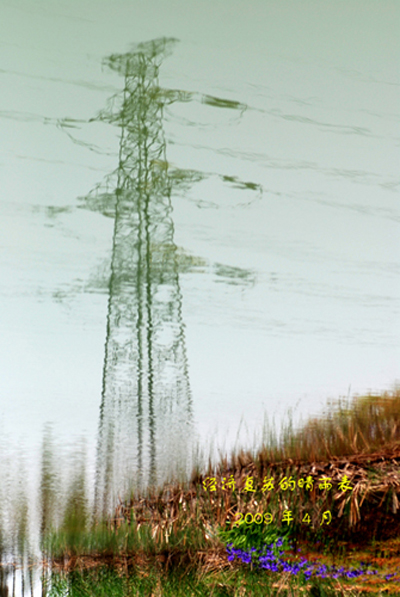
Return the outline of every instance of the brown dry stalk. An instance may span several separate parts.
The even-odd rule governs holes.
[[[363,532],[367,537],[369,520],[371,533],[378,523],[377,515],[387,518],[386,505],[390,500],[390,511],[395,516],[399,508],[400,488],[400,470],[397,459],[400,453],[386,452],[358,455],[345,459],[332,459],[328,461],[311,463],[287,461],[283,463],[258,463],[244,459],[225,470],[209,471],[209,475],[219,478],[233,476],[237,488],[235,492],[225,490],[217,483],[216,491],[205,491],[201,482],[207,477],[198,474],[187,487],[178,484],[165,486],[157,495],[149,495],[118,504],[111,525],[117,530],[123,522],[130,523],[132,513],[138,528],[143,524],[150,525],[158,542],[167,542],[171,532],[179,532],[193,525],[199,530],[208,543],[216,545],[215,532],[217,527],[224,527],[227,522],[232,522],[237,511],[244,513],[271,512],[275,520],[281,520],[283,510],[294,510],[301,519],[312,508],[312,518],[316,528],[324,510],[331,510],[333,518],[342,530],[363,526]],[[299,489],[282,491],[277,490],[279,483],[286,476],[296,479],[311,477],[314,487],[309,493]],[[253,475],[258,490],[254,493],[243,492],[245,478]],[[264,477],[275,477],[275,491],[259,491]],[[317,489],[319,481],[324,477],[329,478],[332,485],[330,493]],[[346,474],[353,491],[340,491],[337,487]],[[342,515],[349,504],[347,521]],[[392,522],[399,528],[399,521]]]

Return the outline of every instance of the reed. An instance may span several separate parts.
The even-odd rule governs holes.
[[[68,575],[54,577],[49,594],[74,594],[69,573],[75,571],[76,594],[96,594],[91,584],[104,566],[112,567],[118,577],[107,581],[119,587],[115,594],[233,595],[256,578],[254,570],[240,573],[241,565],[227,560],[226,543],[249,548],[252,543],[260,546],[284,536],[293,542],[293,558],[297,549],[313,545],[313,553],[330,554],[337,559],[348,553],[349,545],[353,544],[360,551],[400,535],[399,502],[400,490],[400,389],[378,395],[369,395],[330,404],[322,417],[310,420],[296,430],[290,420],[279,437],[273,428],[257,452],[238,449],[229,455],[221,455],[218,463],[198,461],[189,480],[171,482],[142,494],[133,493],[115,505],[113,516],[101,520],[90,515],[84,459],[82,454],[76,459],[61,513],[55,515],[57,477],[50,433],[45,436],[42,454],[42,472],[39,493],[41,508],[41,545],[44,558],[51,563],[52,570]],[[254,595],[297,594],[306,590],[310,583],[285,577],[285,586],[275,587],[277,579],[269,574],[267,583],[263,574],[262,593],[252,589]],[[271,514],[269,524],[233,527],[239,515]],[[24,550],[26,531],[26,503],[21,501],[22,515],[18,540]],[[332,490],[321,490],[319,484],[324,477],[330,479]],[[345,474],[352,491],[339,490],[339,485]],[[181,574],[186,593],[179,592],[174,583]],[[333,515],[330,523],[321,527],[321,521],[328,510]],[[274,491],[263,487],[265,480],[274,478]],[[299,479],[309,480],[309,490],[299,487]],[[254,482],[254,491],[244,490],[250,477]],[[221,484],[224,477],[235,485],[229,489]],[[284,516],[290,510],[293,521],[284,523]],[[393,555],[400,555],[400,543],[395,544]],[[210,491],[210,478],[216,478],[215,489]],[[130,585],[132,577],[137,581],[138,592]],[[94,576],[80,575],[82,571],[91,569]],[[127,585],[122,590],[118,574]],[[145,577],[152,589],[144,588]],[[308,515],[309,523],[302,522]]]
[[[370,394],[363,396],[354,396],[351,400],[341,399],[329,402],[324,414],[317,418],[313,418],[303,425],[300,429],[294,430],[290,420],[283,431],[283,441],[278,442],[274,433],[271,442],[268,437],[264,439],[264,445],[257,455],[258,459],[274,462],[291,459],[297,461],[318,461],[354,455],[369,454],[375,451],[400,448],[400,388],[396,386],[394,390],[376,394]]]
[[[57,568],[66,570],[110,564],[117,568],[140,569],[153,566],[162,570],[181,569],[191,572],[225,570],[228,565],[224,546],[238,514],[271,514],[272,521],[269,525],[253,526],[253,535],[244,524],[237,532],[237,541],[241,541],[246,534],[261,543],[275,537],[288,535],[296,545],[318,544],[318,551],[337,555],[344,551],[344,542],[354,542],[360,549],[373,541],[377,543],[398,535],[400,531],[398,512],[400,485],[398,436],[400,413],[400,391],[396,389],[391,393],[354,399],[351,404],[336,403],[325,416],[308,422],[297,431],[289,424],[280,444],[273,433],[271,445],[264,444],[257,454],[239,449],[229,457],[223,457],[215,467],[211,462],[202,470],[199,463],[187,483],[169,483],[144,495],[133,495],[116,505],[114,515],[106,520],[90,520],[83,505],[87,503],[82,469],[71,487],[62,524],[46,534],[45,550]],[[305,491],[284,485],[300,478],[311,480],[312,489]],[[273,478],[277,491],[262,491],[262,480]],[[253,493],[242,490],[249,476],[258,481]],[[345,473],[353,491],[339,491],[338,486]],[[318,484],[323,477],[330,478],[332,491],[321,491]],[[221,478],[234,480],[236,489],[229,491],[221,487]],[[206,490],[203,483],[213,476],[217,480],[215,491]],[[325,511],[332,513],[332,523],[321,528],[321,520]],[[290,511],[294,520],[289,524],[282,522],[285,511]],[[301,523],[307,514],[310,520],[308,524]]]

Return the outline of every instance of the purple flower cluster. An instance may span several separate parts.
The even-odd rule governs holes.
[[[357,578],[364,575],[379,575],[378,569],[370,569],[366,562],[361,562],[359,567],[346,570],[343,566],[337,567],[334,565],[329,566],[308,561],[305,557],[301,557],[300,561],[296,562],[285,561],[283,557],[285,552],[278,550],[283,544],[282,539],[278,539],[276,542],[265,546],[260,550],[252,548],[248,551],[234,548],[232,542],[227,545],[228,560],[233,561],[236,557],[244,563],[248,564],[252,563],[256,564],[262,569],[268,570],[272,572],[287,572],[294,575],[302,574],[305,580],[312,578],[346,578],[348,579]],[[393,574],[380,575],[385,581],[390,579],[394,581],[400,582],[400,577]]]

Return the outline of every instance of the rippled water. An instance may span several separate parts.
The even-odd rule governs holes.
[[[231,447],[242,416],[252,440],[265,412],[278,418],[297,403],[299,415],[317,412],[329,397],[389,388],[399,377],[399,78],[398,5],[389,1],[376,5],[352,0],[346,3],[236,2],[75,2],[23,1],[2,4],[0,45],[2,90],[0,102],[2,259],[0,264],[2,331],[0,340],[2,468],[19,458],[34,482],[44,424],[48,421],[66,451],[84,434],[97,489],[94,498],[100,510],[113,500],[111,486],[153,482],[176,466],[185,470],[191,438],[198,436],[202,444],[217,431],[217,441]]]

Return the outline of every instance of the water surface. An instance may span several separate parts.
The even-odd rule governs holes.
[[[0,73],[3,92],[0,100],[2,257],[0,265],[2,333],[0,338],[2,469],[13,486],[12,464],[18,461],[35,489],[43,426],[50,421],[55,436],[67,452],[85,434],[99,509],[109,506],[117,484],[153,482],[175,466],[188,467],[189,440],[198,435],[202,444],[216,432],[218,443],[232,446],[242,416],[252,440],[265,412],[278,418],[297,403],[297,416],[318,412],[328,397],[388,389],[399,377],[399,80],[398,3],[387,1],[378,4],[350,1],[345,3],[239,2],[92,2],[68,3],[26,0],[2,4]]]

